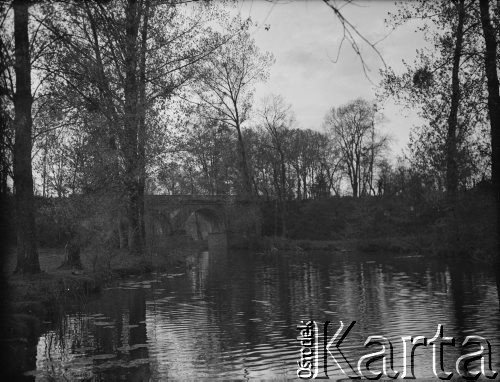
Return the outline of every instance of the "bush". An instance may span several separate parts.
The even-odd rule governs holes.
[[[116,210],[119,204],[111,198],[78,195],[65,198],[46,198],[37,200],[38,207],[36,216],[37,236],[40,245],[50,247],[63,246],[70,241],[75,242],[82,247],[93,246],[103,246],[112,247],[117,246],[118,242],[115,230],[116,226]]]
[[[321,240],[329,240],[343,237],[352,203],[351,198],[333,198],[329,199],[325,199],[298,201],[287,202],[286,226],[287,224],[287,237],[294,239]],[[274,235],[275,209],[274,203],[264,203],[262,207],[262,212],[264,219],[263,230],[265,235]]]
[[[443,194],[428,199],[424,198],[417,199],[404,196],[364,197],[360,198],[344,197],[289,202],[287,214],[287,237],[291,239],[306,240],[336,240],[349,239],[357,242],[357,248],[364,251],[378,252],[382,251],[399,252],[414,251],[424,253],[472,256],[488,258],[490,253],[495,253],[496,244],[494,199],[491,192],[476,190],[470,190],[461,194],[455,207],[450,206]],[[266,229],[265,234],[274,235],[274,203],[265,203],[262,208]]]

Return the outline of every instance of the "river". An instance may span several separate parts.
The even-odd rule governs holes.
[[[455,361],[464,350],[460,345],[467,335],[479,335],[491,342],[492,367],[500,371],[500,323],[495,275],[490,269],[457,264],[452,266],[418,257],[369,257],[354,253],[312,254],[305,252],[271,257],[246,252],[216,249],[191,257],[187,271],[155,274],[144,277],[131,277],[80,305],[68,306],[56,324],[49,324],[38,342],[36,369],[28,373],[38,380],[158,380],[172,379],[277,380],[296,379],[301,347],[297,327],[301,321],[316,320],[322,331],[324,321],[330,321],[327,338],[333,336],[342,321],[346,326],[356,321],[342,347],[343,354],[355,365],[360,356],[370,351],[362,346],[368,336],[383,335],[394,344],[394,368],[400,371],[403,362],[401,337],[422,335],[430,339],[435,335],[439,323],[443,325],[445,336],[454,336],[457,346],[446,349],[444,360],[446,368],[454,370]],[[432,351],[428,346],[415,352],[415,373],[418,378],[432,377]],[[326,361],[330,378],[346,378],[330,356]],[[322,360],[319,376],[324,376]]]

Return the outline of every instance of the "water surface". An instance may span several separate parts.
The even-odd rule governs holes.
[[[347,325],[352,321],[357,321],[342,348],[347,358],[356,363],[360,356],[369,352],[362,345],[369,335],[385,335],[395,346],[395,368],[401,370],[402,360],[401,336],[425,335],[429,340],[434,336],[438,324],[443,324],[445,336],[454,336],[459,345],[467,335],[481,335],[492,343],[493,367],[500,371],[500,328],[497,293],[494,275],[489,269],[460,265],[451,266],[425,260],[421,257],[369,258],[353,253],[334,253],[322,255],[302,253],[276,257],[262,256],[249,252],[215,250],[202,253],[191,259],[189,270],[126,279],[115,287],[103,290],[101,295],[80,306],[70,306],[57,325],[50,325],[38,342],[36,370],[30,373],[39,381],[48,378],[75,380],[164,380],[168,378],[181,380],[218,379],[230,380],[295,379],[300,352],[297,326],[301,320],[331,321],[329,335],[333,336],[341,320]],[[424,349],[416,351],[415,372],[418,378],[432,377],[432,350]],[[463,351],[459,346],[445,350],[445,363],[452,371],[456,359]],[[346,378],[329,359],[328,374],[330,378]]]

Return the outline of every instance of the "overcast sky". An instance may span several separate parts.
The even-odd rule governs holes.
[[[364,75],[360,61],[348,43],[344,43],[338,62],[334,62],[342,35],[342,27],[333,12],[322,1],[310,0],[298,0],[278,3],[261,0],[239,2],[238,8],[243,17],[251,16],[261,27],[253,35],[260,49],[273,52],[276,62],[270,72],[270,79],[257,87],[256,102],[269,93],[282,94],[293,107],[299,127],[320,130],[324,116],[331,106],[339,106],[358,97],[374,99],[376,88]],[[377,41],[389,34],[386,39],[376,45],[388,66],[402,70],[402,58],[411,62],[416,53],[416,49],[425,46],[422,36],[414,32],[415,25],[409,25],[399,28],[393,32],[384,24],[388,11],[395,10],[394,1],[357,1],[355,5],[347,5],[341,10],[347,19],[370,41]],[[414,113],[409,112],[389,102],[383,105],[386,122],[382,128],[394,138],[392,147],[394,156],[398,154],[407,143],[410,127],[419,122]],[[376,85],[379,80],[378,71],[384,64],[368,46],[363,45],[363,55],[370,68],[369,76]],[[266,30],[265,25],[270,27]]]

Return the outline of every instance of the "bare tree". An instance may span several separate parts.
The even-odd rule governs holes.
[[[72,94],[64,101],[73,108],[81,109],[101,118],[104,132],[96,132],[105,136],[103,141],[115,154],[113,159],[117,164],[113,177],[121,182],[119,190],[123,195],[129,231],[128,240],[129,253],[141,254],[145,243],[144,200],[151,135],[150,127],[157,114],[155,107],[164,102],[189,81],[197,71],[193,68],[224,43],[225,39],[219,39],[208,24],[217,17],[210,10],[210,4],[195,5],[190,13],[183,12],[180,4],[155,0],[123,0],[112,1],[105,5],[98,2],[69,3],[50,7],[56,7],[62,17],[40,20],[58,40],[57,49],[46,57],[40,70],[51,75],[58,90]]]
[[[354,4],[354,0],[322,0],[333,12],[342,26],[343,34],[338,49],[337,56],[334,62],[338,60],[343,44],[346,40],[350,44],[352,49],[361,61],[362,69],[366,77],[370,80],[368,73],[369,68],[361,51],[361,46],[364,44],[368,46],[378,57],[384,66],[386,66],[384,58],[376,46],[377,42],[371,42],[364,34],[359,31],[358,27],[351,23],[343,14],[342,9],[345,5]]]
[[[465,8],[465,0],[459,0],[457,4],[457,27],[455,33],[455,45],[453,55],[453,60],[451,90],[451,102],[450,113],[448,119],[447,146],[447,191],[451,200],[455,202],[458,185],[457,162],[457,136],[458,110],[460,103],[460,89],[459,74],[464,34],[464,24],[466,15]]]
[[[494,187],[497,215],[497,244],[498,248],[497,253],[497,284],[499,292],[499,302],[500,300],[500,203],[500,103],[499,82],[497,70],[497,43],[495,35],[495,31],[491,23],[490,17],[489,0],[479,0],[480,10],[480,15],[486,49],[484,57],[487,80],[488,96],[488,108],[490,120],[492,154],[492,178]]]
[[[362,99],[358,99],[338,108],[332,108],[325,118],[324,126],[333,144],[340,148],[343,165],[346,172],[349,178],[352,190],[353,196],[358,197],[364,191],[374,192],[372,187],[375,157],[386,144],[387,140],[385,137],[378,137],[375,131],[374,119],[376,110],[371,104]],[[366,190],[367,184],[371,189]]]
[[[271,143],[279,161],[279,184],[277,188],[277,194],[280,205],[281,229],[281,235],[286,236],[286,195],[287,191],[286,168],[285,145],[289,130],[293,126],[294,117],[291,109],[291,105],[286,103],[283,97],[279,95],[270,95],[263,100],[263,104],[259,112],[262,126],[269,135],[271,139]]]
[[[207,109],[207,115],[212,114],[214,118],[219,118],[235,129],[237,134],[240,157],[240,166],[242,177],[243,194],[247,197],[252,197],[252,187],[246,150],[242,131],[243,123],[248,120],[255,83],[266,79],[268,70],[273,61],[273,57],[269,54],[264,54],[259,51],[249,32],[249,23],[245,22],[236,29],[236,34],[228,43],[224,45],[209,58],[200,77],[200,87],[198,92],[199,103]]]

